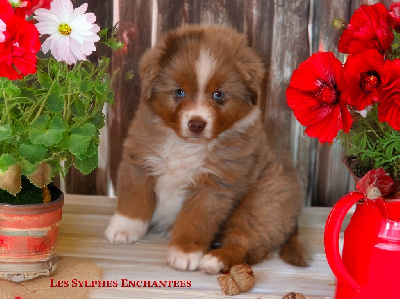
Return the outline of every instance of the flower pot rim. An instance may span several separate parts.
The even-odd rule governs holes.
[[[61,193],[58,199],[49,203],[30,204],[24,205],[14,205],[6,203],[0,203],[0,214],[23,215],[32,215],[49,213],[61,208],[64,202],[64,193]]]

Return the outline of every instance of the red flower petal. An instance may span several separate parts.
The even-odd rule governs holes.
[[[384,57],[375,49],[369,49],[359,53],[350,55],[347,60],[344,66],[344,74],[351,101],[351,105],[361,111],[371,104],[380,100],[380,87],[381,89],[384,73]]]
[[[50,4],[53,0],[27,0],[23,1],[25,2],[23,7],[18,7],[13,10],[15,10],[15,14],[19,16],[24,18],[33,14],[35,10],[39,8],[43,8],[50,9]]]
[[[362,5],[356,10],[352,16],[349,24],[342,34],[339,41],[339,48],[338,46],[339,52],[353,54],[368,49],[376,49],[383,55],[390,47],[394,37],[389,21],[389,14],[382,2],[374,5]]]
[[[395,2],[391,4],[390,8],[389,17],[389,21],[394,30],[400,32],[400,2]]]
[[[398,59],[392,61],[388,60],[385,63],[385,74],[384,81],[382,89],[382,98],[379,104],[378,109],[378,117],[381,122],[387,122],[392,128],[396,130],[400,130],[400,60]]]
[[[13,9],[11,5],[8,0],[0,0],[0,17],[4,22],[5,20],[7,15],[12,15],[14,14]]]
[[[344,129],[348,132],[351,126],[352,122],[351,116],[346,105],[348,101],[347,93],[343,75],[343,68],[341,62],[330,52],[321,52],[312,55],[309,59],[300,64],[299,68],[293,72],[289,87],[287,89],[286,94],[288,106],[292,109],[295,116],[301,124],[307,127],[305,132],[311,137],[316,137],[321,142],[331,142],[336,136],[339,130]]]
[[[24,75],[36,72],[36,60],[37,62],[36,53],[40,50],[41,44],[39,38],[39,32],[33,24],[13,14],[7,18],[6,23],[7,28],[6,32],[7,34],[6,40],[0,44],[0,77],[6,77],[11,80],[20,79]]]

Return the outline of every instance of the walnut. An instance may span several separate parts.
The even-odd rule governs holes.
[[[240,292],[244,292],[250,290],[254,285],[255,281],[255,277],[253,271],[249,265],[245,264],[236,265],[231,267],[228,274],[223,274],[218,277],[218,282],[222,290],[225,295],[230,295],[230,296],[239,294]]]
[[[291,292],[287,294],[282,297],[282,299],[306,299],[305,296],[299,293],[298,293]]]

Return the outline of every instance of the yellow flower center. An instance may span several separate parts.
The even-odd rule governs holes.
[[[71,34],[71,30],[72,30],[70,26],[68,24],[64,23],[60,24],[58,29],[61,34],[65,35],[69,35]]]

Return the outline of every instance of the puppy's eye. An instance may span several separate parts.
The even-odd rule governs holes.
[[[218,104],[223,104],[225,101],[224,96],[224,92],[220,91],[217,91],[213,93],[213,97],[217,103]]]
[[[175,91],[175,95],[180,98],[186,97],[184,96],[186,95],[184,90],[180,89],[176,89]]]

